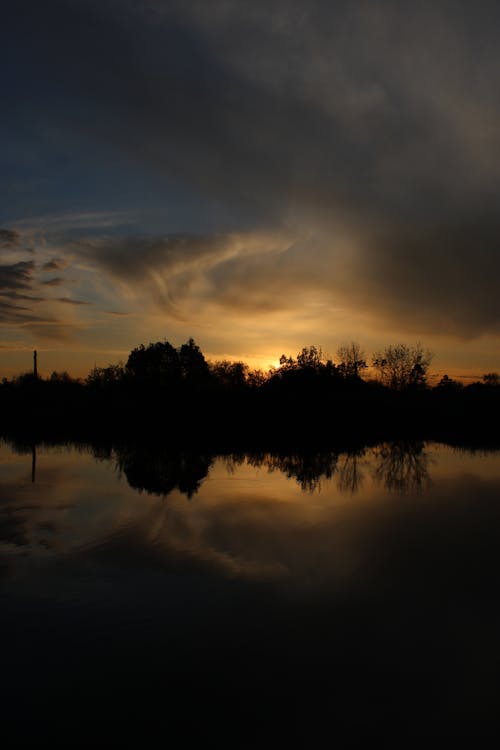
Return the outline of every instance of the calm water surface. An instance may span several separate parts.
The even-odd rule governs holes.
[[[309,747],[326,731],[340,742],[354,742],[358,736],[396,736],[405,742],[417,736],[490,735],[496,732],[499,705],[500,617],[500,453],[469,452],[435,444],[386,444],[351,453],[210,455],[172,453],[157,447],[98,449],[87,447],[14,446],[0,443],[0,553],[3,650],[2,720],[21,744],[41,737],[55,744],[119,743],[134,736],[142,745],[192,739],[210,746],[261,747],[295,739]]]

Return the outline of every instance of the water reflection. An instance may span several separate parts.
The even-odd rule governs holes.
[[[207,476],[215,457],[208,455],[178,452],[174,453],[166,448],[149,446],[141,447],[135,447],[122,447],[115,451],[115,457],[118,468],[125,476],[130,486],[135,489],[162,496],[166,496],[176,489],[190,498],[197,493],[203,481]]]
[[[371,476],[388,490],[400,494],[412,492],[423,492],[429,484],[429,457],[423,442],[407,442],[387,443],[370,449],[363,448],[346,452],[320,451],[305,453],[254,452],[245,454],[237,453],[224,456],[227,472],[233,475],[244,464],[273,473],[277,472],[296,481],[302,491],[310,493],[321,490],[325,483],[336,477],[338,491],[353,495],[361,490],[367,476]],[[115,449],[114,456],[119,470],[124,473],[130,486],[136,489],[165,497],[176,489],[190,498],[198,492],[218,456],[198,453],[173,453],[164,448],[148,447],[130,447]]]
[[[425,442],[410,442],[403,441],[383,444],[374,450],[375,462],[373,471],[375,479],[384,486],[387,490],[401,494],[415,493],[419,494],[428,489],[430,483],[429,464],[429,456],[425,449]]]
[[[132,445],[113,447],[109,445],[69,445],[66,449],[93,456],[96,460],[111,462],[116,468],[119,475],[125,477],[130,487],[141,492],[165,498],[176,490],[191,499],[199,490],[217,459],[223,460],[228,474],[234,476],[240,467],[245,465],[271,473],[278,473],[296,482],[303,492],[312,493],[319,491],[335,477],[338,492],[353,495],[362,490],[366,479],[372,479],[387,490],[398,494],[421,493],[428,489],[431,481],[429,468],[430,458],[424,442],[401,441],[382,444],[372,448],[361,448],[344,452],[318,451],[307,453],[271,452],[234,453],[221,457],[211,453],[175,452],[165,446],[149,445]],[[37,445],[11,442],[10,447],[14,454],[21,456],[31,454],[31,482],[36,483]],[[51,447],[60,453],[66,450],[65,446]]]
[[[295,479],[303,491],[312,492],[321,488],[321,481],[325,479],[331,479],[337,470],[338,454],[330,451],[325,452],[303,453],[256,453],[248,454],[247,458],[249,465],[261,468],[265,468],[270,472],[280,472],[290,479]]]
[[[356,520],[356,534],[336,532],[336,525],[344,518],[352,519],[364,505],[385,503],[388,493],[417,498],[432,491],[431,469],[438,471],[444,460],[452,461],[451,471],[469,459],[446,448],[418,442],[395,442],[345,452],[287,453],[258,452],[217,456],[206,453],[172,452],[165,447],[93,445],[58,446],[11,444],[0,449],[2,480],[0,491],[0,553],[5,571],[17,559],[15,551],[34,556],[65,553],[84,546],[111,548],[125,560],[135,554],[161,565],[179,555],[203,566],[211,565],[238,575],[289,575],[319,579],[334,577],[359,563],[357,535],[361,527]],[[318,554],[329,561],[322,571],[317,564]],[[364,524],[369,516],[366,510],[360,514]],[[168,499],[168,504],[157,504],[157,498]],[[197,503],[184,503],[195,496]],[[347,512],[344,504],[353,505]]]
[[[500,463],[497,454],[459,452],[445,446],[419,443],[391,443],[347,452],[238,454],[219,456],[107,445],[94,446],[0,445],[0,599],[4,642],[9,644],[2,699],[17,727],[54,726],[54,705],[78,727],[83,705],[89,720],[97,714],[116,731],[124,715],[137,716],[141,731],[150,723],[154,707],[164,726],[165,706],[173,707],[167,719],[183,731],[196,714],[204,731],[208,721],[227,726],[225,716],[234,717],[236,732],[227,746],[236,747],[249,715],[267,715],[277,732],[274,746],[286,745],[282,733],[296,717],[305,719],[301,746],[311,746],[310,732],[321,713],[331,726],[332,706],[339,707],[334,721],[351,733],[364,721],[370,738],[397,721],[412,734],[424,719],[465,717],[476,732],[497,709],[500,545]],[[263,747],[260,736],[248,747]]]
[[[32,449],[32,466],[31,475],[32,483],[34,483],[36,479],[36,461],[37,455],[36,448],[36,444],[33,444]]]
[[[344,453],[338,465],[338,481],[337,485],[341,493],[348,493],[353,495],[357,493],[363,485],[365,477],[364,465],[366,464],[366,449],[359,449],[361,450]]]

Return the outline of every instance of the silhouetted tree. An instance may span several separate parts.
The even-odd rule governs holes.
[[[242,362],[231,362],[227,360],[220,360],[209,364],[210,372],[220,386],[231,389],[243,388],[247,383],[247,375],[249,370],[248,365]]]
[[[247,373],[247,383],[250,388],[257,389],[261,387],[266,383],[268,379],[268,375],[261,370],[260,369],[252,370],[249,369]]]
[[[364,353],[358,343],[352,341],[351,343],[340,346],[337,352],[338,366],[339,373],[345,378],[359,378],[362,372],[367,366]]]
[[[280,371],[283,372],[289,371],[295,369],[298,365],[292,356],[288,356],[288,357],[284,354],[282,354],[279,359],[280,367]],[[275,374],[273,370],[271,370],[271,374]]]
[[[486,374],[482,377],[483,382],[485,385],[495,387],[500,385],[500,375],[495,372],[491,372]]]
[[[463,384],[451,378],[445,373],[436,386],[437,391],[455,392],[459,390],[463,389]]]
[[[299,368],[306,369],[312,369],[318,371],[324,363],[323,353],[321,347],[318,348],[313,345],[312,346],[303,348],[297,356],[297,364]]]
[[[427,373],[432,357],[431,352],[425,349],[418,343],[412,347],[404,344],[390,345],[381,353],[375,353],[373,360],[373,367],[377,370],[381,383],[395,390],[404,390],[410,388],[425,387],[427,380]]]
[[[181,374],[181,365],[178,351],[166,340],[148,344],[148,347],[141,345],[131,351],[126,364],[126,368],[134,377],[161,379],[170,381],[179,379]]]
[[[50,376],[50,382],[54,384],[67,384],[75,382],[68,373],[67,371],[57,372],[58,371],[53,371]]]
[[[125,376],[125,372],[122,362],[114,365],[111,364],[106,367],[99,367],[95,366],[86,378],[86,384],[90,386],[109,386],[122,381]]]
[[[39,383],[41,383],[41,379],[32,372],[26,372],[13,377],[12,382],[13,385],[20,387],[30,386]]]
[[[186,380],[195,383],[207,381],[209,376],[209,367],[201,350],[192,337],[187,342],[180,347],[179,352],[179,360],[182,377]]]

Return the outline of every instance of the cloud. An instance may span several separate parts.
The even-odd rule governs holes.
[[[155,303],[175,319],[211,304],[234,316],[304,309],[311,299],[333,306],[340,305],[367,314],[380,321],[403,320],[407,330],[416,333],[451,333],[460,337],[473,336],[478,330],[496,333],[500,328],[500,299],[497,293],[495,274],[484,279],[484,267],[494,267],[500,239],[500,227],[483,215],[470,225],[436,224],[426,227],[418,223],[378,225],[352,233],[342,225],[332,235],[319,233],[303,236],[286,231],[270,233],[254,232],[239,234],[150,238],[104,238],[78,242],[78,252],[132,294]],[[448,247],[454,248],[454,264],[448,264],[448,257],[440,251]]]
[[[357,284],[353,274],[350,282],[353,298],[358,304],[377,310],[389,320],[401,319],[410,330],[431,333],[450,333],[458,337],[472,337],[484,333],[500,334],[500,301],[496,281],[496,270],[499,265],[500,223],[495,212],[486,212],[475,216],[471,214],[461,219],[413,223],[388,226],[367,240],[367,246]]]
[[[24,294],[13,291],[10,291],[8,295],[10,300],[23,300],[33,302],[39,302],[44,301],[44,297],[35,296],[32,294]]]
[[[14,230],[0,228],[0,246],[10,247],[18,245],[20,240],[20,234]]]
[[[52,278],[44,280],[43,279],[40,283],[45,286],[58,286],[62,285],[65,281],[66,280],[62,277],[52,277]]]
[[[0,293],[7,290],[30,289],[31,285],[32,276],[35,265],[33,261],[18,261],[20,262],[6,265],[0,265]]]
[[[28,325],[43,323],[43,324],[55,322],[53,318],[44,316],[36,315],[31,312],[29,308],[12,304],[3,300],[0,300],[0,323],[9,325],[13,324],[15,325],[19,324]]]
[[[97,212],[65,213],[54,213],[28,217],[15,222],[19,228],[27,233],[41,230],[53,232],[69,232],[81,230],[86,231],[96,229],[105,229],[124,226],[133,222],[135,218],[130,212],[116,211],[95,211]],[[54,262],[61,262],[60,258],[54,258]]]
[[[5,29],[15,29],[16,46],[7,38],[3,54],[22,56],[28,105],[57,128],[108,148],[109,158],[138,164],[142,170],[228,206],[241,223],[232,233],[145,238],[99,238],[82,243],[79,252],[126,289],[141,294],[146,289],[170,316],[182,316],[184,305],[213,304],[235,314],[293,309],[312,295],[356,313],[423,334],[440,332],[460,337],[500,332],[500,305],[494,282],[500,272],[498,197],[500,188],[500,101],[497,90],[500,55],[496,38],[500,8],[488,0],[480,9],[462,0],[402,4],[391,0],[329,3],[270,0],[249,4],[216,0],[209,5],[197,0],[151,0],[155,15],[145,13],[142,2],[103,3],[28,2],[8,8]],[[121,217],[74,214],[51,225],[60,231],[118,224]],[[27,104],[17,111],[13,104],[18,89],[10,87],[4,95],[9,117],[25,115]],[[55,286],[63,282],[56,276],[42,283]],[[263,227],[272,229],[263,240]],[[252,245],[259,236],[260,250]]]
[[[67,340],[73,331],[78,327],[78,323],[60,320],[54,309],[53,302],[61,302],[71,305],[78,306],[91,304],[84,301],[71,299],[62,297],[55,300],[37,294],[40,284],[44,286],[60,286],[65,280],[60,276],[46,281],[37,279],[38,268],[34,260],[29,260],[0,265],[0,324],[8,326],[17,326],[35,334],[37,338]],[[34,312],[32,307],[34,303],[40,304],[43,309]],[[20,244],[22,237],[16,232],[16,243]]]
[[[26,322],[24,327],[30,331],[35,340],[46,340],[50,342],[69,342],[73,340],[75,332],[78,330],[78,325],[72,322],[68,323],[56,318],[47,318],[45,321],[42,317]]]
[[[66,267],[67,263],[64,259],[58,258],[52,258],[52,260],[45,262],[42,266],[42,271],[62,271]]]
[[[291,241],[289,233],[255,233],[199,236],[188,235],[152,238],[103,238],[72,243],[71,250],[79,253],[82,258],[108,273],[115,281],[127,288],[129,294],[136,294],[144,298],[144,290],[148,291],[148,298],[173,316],[178,317],[185,306],[194,307],[214,301],[222,304],[226,295],[226,305],[233,308],[248,306],[252,285],[250,269],[260,267],[263,272],[258,274],[260,283],[275,262],[271,259],[285,252]],[[240,294],[236,282],[242,275],[247,277],[248,287],[245,293]],[[269,285],[277,282],[274,275],[262,291],[263,300],[269,290]],[[235,302],[231,305],[230,288],[235,291]]]
[[[73,299],[67,298],[56,298],[54,301],[71,305],[79,306],[82,305],[90,305],[91,303],[87,301]]]
[[[29,307],[19,303],[19,301],[39,302],[41,298],[32,296],[24,292],[31,292],[33,287],[33,275],[36,264],[32,261],[19,261],[18,263],[0,265],[0,322],[6,324],[15,324],[31,322],[38,319],[36,315],[33,315]]]

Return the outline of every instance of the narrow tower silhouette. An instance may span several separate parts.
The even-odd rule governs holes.
[[[33,375],[36,380],[38,378],[37,361],[37,352],[38,351],[34,350],[33,355]]]

